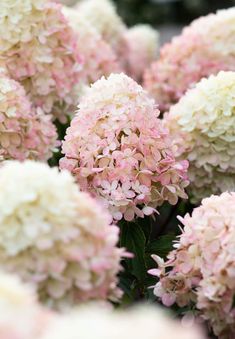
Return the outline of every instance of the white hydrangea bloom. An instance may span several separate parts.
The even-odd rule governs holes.
[[[190,191],[193,197],[193,201],[197,201],[212,194],[217,194],[229,190],[235,190],[235,89],[235,72],[220,72],[217,76],[212,75],[207,79],[201,80],[194,89],[189,90],[176,105],[171,107],[170,112],[166,115],[165,120],[166,126],[169,128],[174,140],[178,157],[186,158],[190,161],[189,176],[191,182]]]
[[[84,193],[80,193],[71,175],[67,172],[59,172],[57,168],[50,168],[45,164],[28,161],[22,163],[11,161],[6,163],[0,170],[0,185],[2,189],[0,193],[0,268],[7,271],[17,273],[24,281],[33,283],[38,293],[40,300],[52,306],[61,307],[90,299],[116,299],[120,297],[120,292],[117,286],[117,274],[120,269],[120,260],[124,250],[114,247],[118,241],[118,228],[109,224],[110,217],[94,200]]]
[[[117,312],[103,309],[94,306],[79,309],[65,317],[54,322],[48,330],[48,331],[42,339],[72,339],[76,338],[87,339],[124,339],[128,338],[143,339],[141,338],[150,339],[203,339],[204,337],[198,330],[191,326],[187,328],[182,326],[178,322],[174,321],[157,309],[148,306],[144,306],[128,311],[121,311]]]

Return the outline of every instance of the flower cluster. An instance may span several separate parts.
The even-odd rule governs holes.
[[[184,159],[188,159],[190,163],[189,170],[189,176],[191,184],[190,189],[191,196],[193,202],[197,202],[211,194],[218,194],[227,190],[235,190],[235,163],[234,159],[235,151],[235,72],[220,72],[217,76],[212,75],[207,79],[203,79],[197,84],[195,88],[187,92],[176,105],[171,107],[170,111],[165,117],[165,124],[169,129],[176,147],[176,156]]]
[[[17,278],[4,273],[0,273],[0,335],[1,339],[35,339],[42,335],[42,331],[47,327],[51,320],[51,314],[47,311],[41,309],[38,305],[34,294],[29,287],[24,286]]]
[[[156,286],[154,291],[157,296],[161,298],[163,303],[167,306],[169,306],[176,302],[182,307],[191,303],[195,303],[200,315],[211,324],[215,334],[224,339],[235,337],[235,309],[234,304],[235,282],[235,254],[234,250],[235,244],[235,193],[226,193],[219,196],[212,196],[203,200],[201,206],[194,209],[192,216],[187,214],[184,218],[180,218],[185,227],[180,239],[175,246],[176,249],[168,255],[168,259],[165,263],[161,258],[155,257],[159,268],[151,272],[161,278]]]
[[[187,161],[176,162],[171,147],[171,140],[160,119],[158,119],[159,112],[156,108],[154,101],[148,95],[135,81],[123,74],[113,74],[107,79],[103,78],[91,86],[83,97],[79,105],[79,111],[73,120],[63,143],[63,152],[66,156],[61,160],[60,167],[70,170],[75,176],[82,190],[88,191],[101,200],[110,211],[115,220],[125,219],[129,221],[133,220],[135,216],[141,217],[152,214],[157,206],[161,205],[164,201],[168,201],[172,204],[176,204],[178,197],[186,198],[184,188],[187,184]]]
[[[46,164],[42,164],[31,161],[27,161],[23,163],[8,161],[0,170],[0,184],[2,188],[0,195],[0,268],[9,272],[13,272],[19,275],[23,281],[32,283],[36,288],[40,300],[50,306],[58,308],[63,308],[76,303],[90,299],[115,300],[119,298],[121,293],[117,286],[117,274],[120,269],[120,260],[124,250],[116,247],[118,240],[118,227],[110,225],[110,216],[91,198],[86,194],[80,192],[69,172],[59,172],[57,168],[49,168]]]
[[[30,103],[22,86],[13,80],[9,79],[1,69],[0,71],[0,160],[14,159],[23,160],[27,158],[42,160],[47,160],[51,155],[53,149],[56,145],[56,139],[57,135],[54,126],[51,121],[49,116],[45,115],[40,108],[36,109],[32,108]]]
[[[134,79],[141,82],[145,69],[157,58],[158,49],[159,45],[159,36],[157,31],[152,28],[148,25],[137,25],[129,29],[124,32],[123,37],[121,59],[123,59],[124,64],[124,68],[128,74]]]
[[[192,326],[188,327],[184,327],[157,309],[149,306],[142,306],[135,309],[123,312],[112,312],[106,309],[100,309],[100,307],[94,306],[81,308],[56,322],[50,327],[45,335],[42,339],[67,339],[78,338],[89,339],[93,338],[100,339],[108,338],[113,339],[128,338],[132,337],[138,339],[146,338],[147,339],[170,339],[173,337],[176,339],[203,339],[204,337],[200,331]]]
[[[0,27],[0,64],[6,68],[9,73],[10,77],[19,82],[24,86],[34,105],[42,108],[45,112],[50,113],[57,117],[59,116],[61,120],[65,120],[63,105],[70,106],[77,103],[77,98],[73,96],[73,88],[78,83],[80,78],[81,60],[77,45],[77,36],[70,27],[62,14],[60,5],[50,0],[34,0],[14,1],[2,0],[1,4]]]
[[[184,29],[182,34],[178,37],[173,38],[172,42],[166,45],[162,48],[160,58],[157,62],[153,63],[150,69],[146,71],[145,78],[145,87],[156,99],[160,105],[160,109],[167,110],[171,104],[177,102],[187,89],[191,87],[202,78],[212,74],[216,74],[221,70],[235,70],[235,59],[234,55],[235,51],[234,37],[235,25],[235,8],[229,8],[231,9],[219,11],[215,14],[211,14],[196,20],[188,27]]]
[[[113,3],[109,0],[87,0],[77,4],[77,9],[82,17],[86,20],[88,24],[96,29],[100,34],[104,40],[112,46],[115,51],[118,51],[121,41],[123,32],[126,30],[126,27],[122,20],[119,16]]]
[[[81,78],[85,85],[93,83],[103,76],[107,76],[114,72],[120,72],[120,67],[118,63],[116,55],[110,46],[100,35],[97,30],[84,20],[79,11],[72,8],[67,7],[63,7],[63,12],[69,21],[73,29],[78,33],[79,45],[79,50],[84,62],[83,68],[81,72]]]

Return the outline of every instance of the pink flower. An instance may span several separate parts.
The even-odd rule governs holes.
[[[168,260],[164,263],[160,258],[153,256],[158,264],[158,270],[151,270],[150,273],[159,276],[159,281],[155,287],[154,292],[162,301],[164,305],[171,306],[175,301],[180,306],[185,306],[194,303],[199,314],[202,318],[208,321],[214,332],[220,338],[226,339],[235,337],[235,309],[234,305],[235,283],[235,214],[235,193],[224,193],[219,196],[212,196],[203,200],[201,206],[194,209],[192,216],[187,215],[180,219],[184,225],[184,230],[175,246],[177,248],[168,255]]]
[[[196,20],[189,26],[185,28],[180,36],[173,38],[172,42],[165,45],[161,50],[159,60],[153,63],[151,67],[146,71],[144,87],[152,94],[159,104],[161,110],[168,110],[170,106],[178,101],[184,93],[202,78],[212,74],[216,74],[221,70],[235,70],[234,51],[235,53],[234,34],[233,29],[235,21],[235,8],[229,8],[231,9],[219,11],[215,14],[211,14]]]
[[[110,45],[105,41],[92,25],[87,22],[80,14],[80,11],[73,8],[63,6],[63,12],[67,18],[72,28],[77,32],[78,38],[79,51],[84,63],[81,72],[81,78],[84,85],[88,85],[98,80],[103,76],[107,76],[114,72],[119,72],[121,69],[117,59],[117,57]]]
[[[135,216],[141,217],[152,214],[159,205],[166,201],[176,205],[178,197],[187,198],[184,189],[187,184],[187,171],[188,163],[184,161],[176,162],[171,147],[171,140],[168,134],[168,130],[164,128],[162,122],[158,118],[159,112],[156,108],[155,103],[137,83],[123,74],[113,74],[107,80],[103,78],[95,83],[87,92],[82,99],[77,114],[73,120],[63,143],[63,152],[66,156],[60,161],[60,166],[69,170],[75,175],[77,181],[83,190],[88,191],[93,195],[101,200],[110,211],[115,221],[124,218],[129,221],[133,220]]]
[[[66,121],[65,110],[68,114],[72,106],[77,104],[77,92],[74,96],[74,89],[80,81],[80,73],[82,66],[82,62],[78,47],[78,39],[76,34],[69,26],[61,11],[61,6],[50,0],[26,0],[10,2],[5,1],[1,5],[0,30],[0,65],[6,68],[11,77],[22,84],[34,105],[40,107],[47,113],[53,113],[53,117],[59,117],[62,121]]]
[[[159,37],[158,32],[148,25],[136,25],[127,30],[123,33],[122,42],[119,54],[124,67],[128,75],[137,81],[142,81],[143,76],[145,69],[151,65],[151,64],[157,57],[159,46]]]
[[[0,152],[0,160],[16,159],[21,161],[28,158],[38,160],[46,160],[51,157],[52,151],[56,145],[56,141],[57,133],[49,115],[45,115],[43,111],[39,108],[35,110],[31,105],[22,86],[18,83],[6,76],[2,70],[0,72]]]

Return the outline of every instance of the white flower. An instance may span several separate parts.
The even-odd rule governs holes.
[[[235,72],[220,72],[219,74],[200,81],[194,89],[188,91],[175,106],[171,108],[165,119],[166,126],[169,128],[174,140],[178,158],[188,159],[190,163],[189,172],[189,177],[191,182],[190,191],[194,201],[198,202],[202,198],[209,196],[211,194],[217,194],[229,190],[231,191],[235,189],[235,116],[234,112],[235,108]]]
[[[120,261],[123,250],[115,247],[118,240],[118,228],[109,224],[110,217],[94,200],[84,193],[80,193],[71,175],[67,172],[59,172],[57,168],[50,168],[44,164],[29,161],[21,163],[11,161],[4,164],[0,171],[0,184],[2,188],[0,194],[0,268],[18,274],[24,281],[33,283],[38,293],[40,300],[50,305],[61,307],[89,299],[116,299],[120,297],[120,291],[116,286],[117,280],[116,276],[120,268]]]
[[[93,306],[81,308],[74,312],[54,322],[42,339],[72,339],[76,338],[87,339],[127,339],[131,338],[140,339],[172,339],[203,339],[204,337],[200,332],[192,326],[184,327],[177,322],[169,318],[159,310],[149,306],[143,306],[132,310],[115,312],[102,308]]]
[[[24,286],[16,277],[0,272],[0,335],[1,339],[33,339],[39,338],[45,328],[51,320],[51,315],[46,311],[39,307],[36,301],[36,298],[33,292],[28,286]]]
[[[107,41],[116,51],[119,47],[122,33],[124,32],[126,28],[125,25],[120,17],[117,13],[116,8],[110,0],[87,0],[83,1],[76,6],[81,16],[93,27],[98,31],[105,41]]]

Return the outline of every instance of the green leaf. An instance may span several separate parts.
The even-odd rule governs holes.
[[[173,249],[173,240],[175,240],[175,235],[173,234],[166,234],[168,235],[161,236],[157,239],[149,243],[147,247],[146,252],[152,254],[156,254],[161,257],[165,258],[169,252]]]
[[[147,270],[145,260],[145,250],[146,238],[144,233],[142,229],[138,224],[130,223],[126,223],[121,225],[121,234],[120,245],[125,248],[130,252],[134,254],[134,258],[130,259],[129,264],[130,269],[132,274],[142,283],[143,283],[146,276]]]
[[[147,217],[143,218],[144,219],[140,218],[136,220],[136,224],[138,224],[141,228],[144,233],[146,240],[146,244],[150,239],[152,231],[152,224],[153,220],[151,215],[151,217]]]

